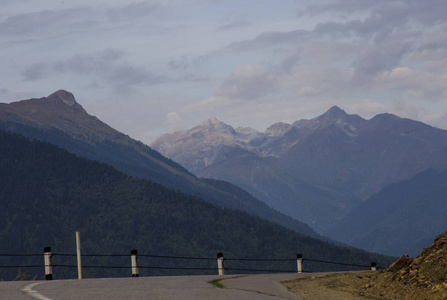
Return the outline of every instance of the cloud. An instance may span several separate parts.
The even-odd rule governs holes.
[[[175,70],[179,70],[180,69],[185,70],[189,68],[191,64],[189,59],[187,55],[183,55],[180,57],[175,59],[171,59],[168,63],[168,67],[171,69]]]
[[[228,24],[217,27],[216,31],[223,31],[240,29],[245,27],[250,26],[251,23],[244,21],[235,21]]]
[[[222,85],[215,91],[214,96],[217,97],[235,99],[251,100],[263,97],[276,90],[278,86],[276,78],[260,66],[250,65],[242,65],[225,79]]]
[[[249,40],[245,40],[232,43],[227,47],[227,51],[256,51],[270,47],[285,44],[289,45],[292,44],[298,45],[306,42],[307,39],[311,37],[311,32],[306,30],[296,29],[298,30],[286,31],[283,32],[279,31],[264,32],[258,35],[253,39]]]
[[[355,82],[360,83],[366,80],[369,80],[381,72],[391,70],[395,67],[400,65],[401,61],[406,54],[410,53],[412,45],[410,42],[396,40],[380,45],[375,45],[367,47],[363,52],[358,55],[353,65],[355,69]]]
[[[112,66],[108,73],[104,74],[106,80],[109,84],[116,85],[119,87],[128,87],[138,85],[151,86],[163,83],[167,80],[164,76],[158,75],[151,72],[142,67],[131,64],[126,62],[122,62]]]
[[[55,63],[53,68],[57,71],[63,73],[71,72],[75,72],[83,74],[96,73],[103,74],[111,70],[119,60],[125,56],[126,54],[122,51],[110,49],[106,49],[101,51],[93,53],[85,54],[76,54],[72,57],[68,59],[63,61],[59,61]]]
[[[22,77],[28,81],[36,81],[62,75],[75,76],[79,78],[80,75],[85,80],[91,77],[96,78],[93,84],[91,81],[87,86],[94,86],[98,87],[98,82],[110,87],[118,92],[128,91],[131,87],[139,85],[148,86],[156,85],[165,82],[166,78],[152,73],[140,66],[136,66],[123,60],[127,55],[125,52],[112,49],[106,49],[97,52],[82,54],[75,54],[70,58],[46,64],[42,63],[36,63],[26,68],[22,73]]]
[[[46,36],[53,36],[58,34],[76,31],[76,32],[88,30],[97,25],[98,23],[98,19],[94,18],[92,9],[88,7],[81,7],[77,8],[72,8],[64,10],[42,10],[38,11],[12,15],[7,17],[2,21],[0,23],[0,36],[9,37],[15,39],[18,37],[22,38],[31,36],[34,38]]]
[[[440,32],[433,32],[425,35],[421,41],[418,46],[412,53],[408,55],[408,61],[412,61],[417,63],[418,70],[425,72],[429,72],[435,74],[442,74],[446,72],[447,68],[447,60],[445,59],[447,56],[447,26]]]
[[[441,0],[433,0],[429,3],[418,0],[395,1],[381,0],[364,0],[360,1],[352,0],[336,0],[321,4],[308,6],[301,14],[309,13],[313,15],[332,13],[339,13],[351,15],[357,14],[360,12],[364,12],[368,13],[369,17],[376,17],[383,21],[383,25],[394,23],[395,25],[403,21],[406,22],[411,19],[418,23],[426,25],[431,25],[445,22],[445,15],[444,13],[446,5],[445,1]]]
[[[34,81],[39,80],[46,77],[47,75],[48,70],[47,65],[46,65],[42,63],[34,63],[21,72],[21,74],[24,80],[29,81]]]
[[[0,21],[0,36],[21,37],[31,36],[36,37],[57,36],[63,34],[82,32],[89,32],[89,33],[112,28],[119,28],[124,23],[142,21],[148,24],[158,25],[158,14],[162,15],[164,6],[156,2],[148,1],[115,4],[111,1],[106,4],[101,4],[94,1],[78,1],[80,3],[63,5],[49,4],[37,5],[27,4],[25,9],[20,9],[21,13],[12,13],[6,14],[2,21]],[[18,5],[25,5],[18,3]]]
[[[351,14],[358,11],[364,10],[371,7],[378,0],[365,0],[361,1],[351,0],[334,0],[336,1],[326,2],[322,4],[316,4],[314,3],[309,5],[303,9],[298,12],[298,16],[302,16],[308,14],[312,16],[319,15],[325,13],[343,12],[345,14]]]
[[[403,67],[399,67],[389,71],[381,73],[374,81],[374,88],[378,91],[392,91],[397,92],[402,91],[405,98],[403,99],[413,101],[417,100],[420,101],[441,101],[447,99],[447,87],[445,83],[447,82],[447,74],[440,75],[422,72]]]
[[[197,68],[201,67],[205,64],[210,60],[210,56],[206,54],[199,55],[195,57],[191,56],[193,55],[187,55],[185,54],[171,59],[167,62],[167,66],[170,70],[181,71],[187,70],[191,68]]]
[[[290,74],[293,70],[300,60],[300,56],[297,54],[293,54],[295,55],[290,55],[283,59],[280,64],[280,67],[282,71]]]
[[[214,91],[213,96],[199,102],[189,105],[184,109],[189,113],[194,112],[203,114],[219,116],[215,113],[218,111],[222,114],[229,111],[232,111],[246,105],[253,107],[261,105],[268,99],[269,95],[274,94],[279,88],[279,84],[275,74],[269,72],[260,66],[256,65],[241,65],[233,72],[224,78],[222,84]]]
[[[319,35],[328,35],[338,37],[347,37],[358,36],[366,39],[370,38],[372,34],[377,33],[378,29],[383,27],[383,23],[380,22],[380,18],[374,17],[368,19],[364,21],[360,20],[354,20],[347,22],[342,22],[330,21],[322,23],[317,24],[313,32],[314,34]]]
[[[127,5],[122,5],[113,7],[107,10],[106,13],[109,17],[111,22],[116,22],[125,21],[134,22],[139,19],[147,20],[149,17],[153,18],[156,13],[161,13],[163,6],[158,3],[154,3],[150,1],[141,2],[131,3]]]
[[[166,116],[169,126],[169,132],[172,133],[178,130],[179,130],[179,124],[181,121],[182,120],[180,116],[177,112],[171,112],[166,115]]]

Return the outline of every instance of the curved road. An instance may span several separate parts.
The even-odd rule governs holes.
[[[99,300],[130,299],[147,299],[164,300],[183,299],[187,300],[206,299],[224,300],[277,299],[301,299],[300,297],[290,292],[279,282],[309,275],[304,273],[302,274],[277,274],[255,275],[236,275],[218,276],[214,275],[198,276],[147,277],[131,278],[117,278],[70,280],[38,281],[6,282],[0,282],[0,299],[7,299],[28,300],[32,299],[47,300],[55,300],[62,299],[66,300],[91,299]],[[208,282],[217,279],[223,279],[219,282],[228,288],[218,288]]]

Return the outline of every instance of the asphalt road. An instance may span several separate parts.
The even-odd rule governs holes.
[[[47,300],[57,300],[62,299],[66,300],[91,299],[99,300],[130,299],[152,299],[156,300],[191,299],[236,300],[267,299],[271,300],[278,299],[302,299],[289,291],[279,282],[309,275],[304,273],[302,274],[281,274],[217,276],[218,275],[195,276],[150,277],[67,280],[39,281],[5,282],[0,282],[0,299],[28,300],[32,299]],[[228,288],[220,288],[208,283],[215,279],[223,279],[219,282]]]

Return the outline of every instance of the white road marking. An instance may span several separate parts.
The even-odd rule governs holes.
[[[34,286],[45,283],[46,282],[38,282],[25,286],[22,290],[22,292],[26,295],[38,300],[53,300],[53,299],[46,297],[42,295],[38,292],[32,289]]]

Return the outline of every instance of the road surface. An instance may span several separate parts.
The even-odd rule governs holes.
[[[219,276],[215,275],[193,276],[150,277],[67,280],[7,282],[0,282],[0,299],[27,300],[33,299],[46,300],[57,300],[61,299],[68,300],[88,299],[103,300],[126,299],[143,299],[166,300],[180,299],[189,300],[204,299],[223,300],[278,299],[301,299],[300,297],[290,292],[279,282],[309,275],[304,272],[303,274],[276,274],[254,275],[235,275]],[[228,288],[221,288],[214,286],[209,282],[216,279],[221,279],[220,283]],[[312,276],[317,275],[313,272]]]

